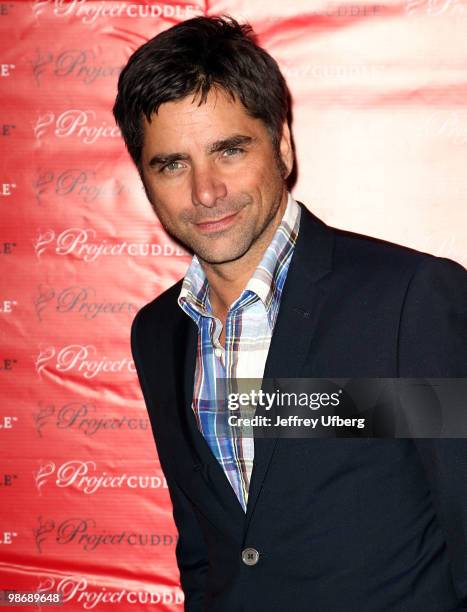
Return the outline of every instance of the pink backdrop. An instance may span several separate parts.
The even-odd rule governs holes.
[[[181,277],[190,259],[165,234],[150,209],[111,115],[118,73],[133,50],[149,38],[177,22],[196,15],[228,13],[253,25],[261,42],[278,61],[288,81],[294,100],[294,130],[300,173],[294,194],[327,223],[414,247],[467,264],[466,106],[467,6],[462,0],[408,0],[378,4],[323,2],[316,0],[242,0],[203,2],[142,2],[37,0],[0,2],[0,143],[1,266],[0,321],[2,336],[0,375],[2,398],[0,421],[0,589],[62,591],[68,610],[99,609],[116,605],[121,610],[181,610],[184,604],[174,557],[176,536],[166,484],[159,466],[129,347],[129,329],[135,311]]]

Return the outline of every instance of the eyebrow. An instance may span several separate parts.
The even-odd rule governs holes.
[[[239,146],[247,146],[253,143],[256,139],[256,138],[249,136],[238,134],[237,135],[216,141],[208,147],[208,153],[215,153],[229,148],[233,148]]]
[[[249,146],[257,140],[255,137],[238,134],[218,140],[210,144],[206,149],[209,155],[223,150],[240,146]],[[188,154],[179,152],[181,153],[162,153],[154,155],[150,160],[148,165],[152,168],[178,161],[185,161],[191,159]]]

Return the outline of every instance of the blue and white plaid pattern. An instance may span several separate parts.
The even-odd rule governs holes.
[[[265,364],[289,264],[292,256],[298,233],[300,218],[300,207],[289,194],[285,213],[260,263],[239,298],[231,305],[226,319],[225,350],[219,341],[223,323],[212,314],[207,278],[195,254],[184,278],[178,301],[179,305],[198,326],[198,341],[192,406],[198,426],[214,455],[222,467],[245,512],[254,456],[254,439],[250,436],[235,437],[226,434],[227,430],[226,414],[216,406],[216,397],[224,391],[217,388],[217,379],[263,378]]]

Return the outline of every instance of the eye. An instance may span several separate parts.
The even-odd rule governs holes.
[[[183,164],[179,161],[174,161],[168,163],[161,167],[160,172],[162,173],[169,174],[173,174],[182,168],[183,168]]]
[[[245,151],[239,147],[229,147],[223,151],[224,156],[229,157],[233,157],[239,155]]]

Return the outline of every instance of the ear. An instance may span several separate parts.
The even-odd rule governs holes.
[[[282,134],[279,147],[280,156],[286,170],[287,171],[284,179],[288,177],[292,171],[293,165],[293,151],[292,147],[290,130],[287,121],[285,121],[282,128]]]

